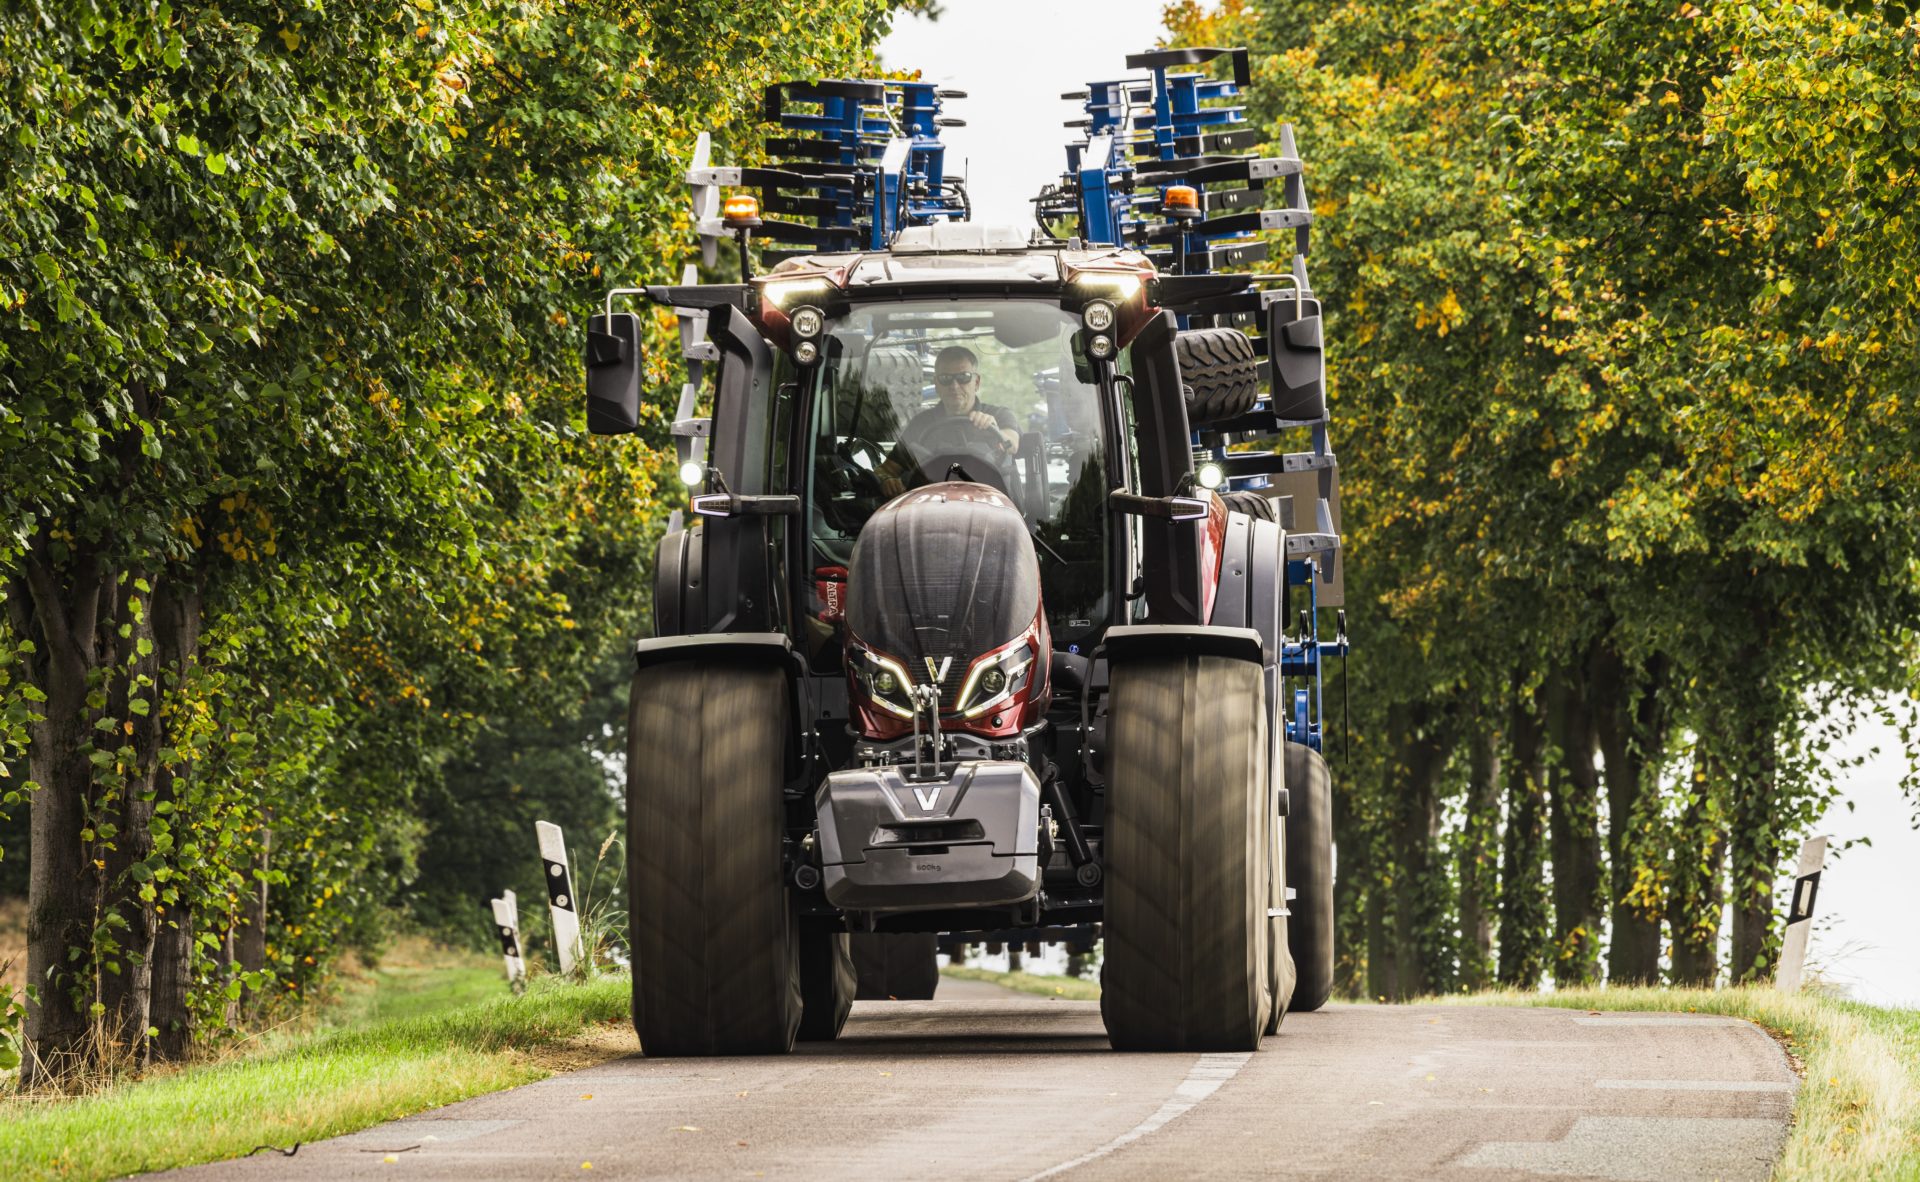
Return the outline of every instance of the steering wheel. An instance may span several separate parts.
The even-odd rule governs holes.
[[[889,498],[871,465],[878,462],[879,449],[870,441],[851,437],[832,448],[822,448],[816,461],[815,496],[821,522],[846,539],[854,537],[869,516]],[[864,466],[854,459],[859,452],[868,453],[869,465]]]
[[[1007,493],[1005,442],[997,427],[979,427],[963,414],[937,420],[925,430],[911,448],[923,475],[930,483],[945,480],[950,467],[957,462],[971,479],[994,486]]]

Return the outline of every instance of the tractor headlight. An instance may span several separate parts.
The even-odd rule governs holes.
[[[813,294],[823,295],[832,290],[833,284],[823,275],[815,274],[789,278],[768,279],[763,288],[763,297],[772,305],[783,308],[789,303],[804,295]]]
[[[810,366],[819,358],[819,347],[813,340],[802,340],[793,348],[793,356],[795,361],[802,366]]]
[[[903,665],[886,656],[861,648],[852,649],[853,669],[856,680],[875,706],[897,717],[910,719],[915,716],[910,697],[912,681]]]
[[[810,306],[803,306],[793,312],[791,318],[792,330],[796,336],[804,340],[815,338],[822,332],[824,325],[824,317],[820,309]]]
[[[963,686],[958,701],[958,710],[964,717],[973,718],[1003,704],[1025,689],[1030,682],[1033,662],[1032,650],[1027,644],[1021,643],[1003,652],[982,658],[973,665]]]
[[[1114,346],[1112,338],[1103,334],[1091,336],[1086,347],[1088,355],[1097,360],[1106,360],[1114,354]]]
[[[1105,333],[1112,327],[1115,317],[1115,310],[1112,304],[1102,300],[1088,302],[1083,311],[1083,320],[1088,329],[1098,333]]]

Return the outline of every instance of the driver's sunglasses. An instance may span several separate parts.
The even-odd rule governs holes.
[[[939,386],[953,386],[957,387],[969,385],[979,377],[978,373],[974,372],[959,373],[935,374],[935,383]]]

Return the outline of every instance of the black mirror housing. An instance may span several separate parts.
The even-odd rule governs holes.
[[[640,317],[631,311],[591,316],[589,320],[585,362],[588,398],[587,415],[589,432],[600,435],[629,434],[637,429],[643,362],[640,346]]]
[[[1282,293],[1267,306],[1266,338],[1270,352],[1271,412],[1277,420],[1295,423],[1324,422],[1328,417],[1325,392],[1325,368],[1320,301],[1313,296]]]

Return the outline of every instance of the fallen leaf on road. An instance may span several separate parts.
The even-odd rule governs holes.
[[[675,1131],[694,1132],[698,1132],[702,1131],[701,1127],[686,1125],[676,1127]]]
[[[891,1077],[893,1073],[885,1071],[878,1073],[884,1077]]]
[[[1433,1081],[1436,1077],[1432,1074],[1428,1074],[1425,1078],[1427,1082],[1428,1081]]]
[[[749,1143],[747,1141],[741,1140],[736,1142],[737,1147],[747,1147]]]
[[[1369,1106],[1383,1106],[1383,1102],[1376,1100],[1367,1102]]]
[[[393,1163],[398,1161],[397,1156],[393,1154],[384,1155],[383,1161],[387,1163]]]
[[[593,1099],[593,1093],[585,1093],[580,1096],[580,1099],[584,1101]]]
[[[583,1161],[580,1167],[584,1170],[589,1170],[593,1169],[591,1161]]]

